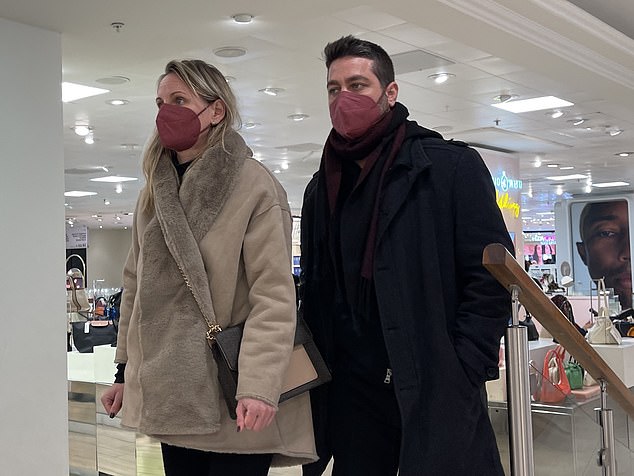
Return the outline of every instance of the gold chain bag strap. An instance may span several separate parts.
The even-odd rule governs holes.
[[[187,286],[195,300],[207,325],[206,339],[218,368],[218,378],[225,401],[231,418],[236,419],[238,372],[238,363],[244,324],[230,327],[224,329],[218,324],[214,315],[207,316],[198,300],[190,282],[180,265],[179,270]],[[282,387],[279,403],[283,402],[329,381],[331,377],[329,370],[315,344],[309,329],[303,319],[298,318],[294,341],[294,346]]]

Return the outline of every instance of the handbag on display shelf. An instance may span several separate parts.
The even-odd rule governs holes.
[[[196,296],[189,280],[181,268],[180,270],[186,284],[198,306],[207,327],[206,339],[218,368],[218,379],[231,419],[237,419],[236,409],[237,405],[236,397],[238,378],[238,362],[244,324],[230,327],[223,329],[218,324],[212,311],[211,316],[207,316]],[[298,316],[294,341],[294,346],[287,371],[285,375],[279,402],[280,403],[330,381],[331,377],[329,370],[313,341],[312,335],[304,321]]]
[[[540,377],[541,383],[539,393],[535,398],[545,403],[558,403],[564,400],[571,392],[570,384],[567,378],[563,361],[565,352],[564,348],[560,344],[554,349],[548,350],[545,356],[544,361],[542,374]]]
[[[568,361],[564,365],[566,377],[567,377],[571,390],[578,390],[583,388],[584,376],[584,370],[578,362],[571,356]]]
[[[115,347],[117,343],[117,329],[111,320],[90,320],[83,322],[71,322],[72,330],[73,344],[80,353],[93,353],[94,346],[105,345],[109,345]]]
[[[539,340],[540,335],[532,319],[532,315],[526,310],[526,315],[524,320],[519,322],[519,325],[527,327],[527,335],[528,341],[535,341]]]
[[[85,282],[86,266],[85,262],[81,256],[77,254],[70,254],[66,260],[66,265],[71,258],[77,258],[82,262],[83,271],[77,268],[72,268],[67,271],[66,276],[67,308],[67,312],[88,312],[90,309],[90,305],[85,288]]]
[[[598,316],[594,318],[594,322],[591,328],[588,330],[587,337],[588,342],[592,344],[621,344],[622,340],[621,335],[614,325],[609,317],[609,307],[607,293],[605,287],[604,279],[600,278],[597,284],[597,290],[599,306]]]

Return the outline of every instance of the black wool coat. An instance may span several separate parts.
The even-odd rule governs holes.
[[[498,378],[499,343],[510,317],[510,294],[481,266],[483,249],[489,243],[501,243],[512,251],[513,246],[495,199],[495,191],[490,174],[478,153],[461,142],[447,141],[409,121],[408,130],[416,129],[421,135],[408,135],[386,177],[380,202],[374,270],[374,280],[382,329],[391,365],[402,424],[402,439],[399,476],[488,476],[503,475],[494,435],[482,397],[484,381]],[[302,214],[303,316],[312,330],[316,343],[333,368],[333,327],[338,324],[329,307],[333,300],[333,277],[325,273],[319,258],[325,236],[320,236],[314,225],[316,213],[323,213],[324,203],[318,203],[319,175],[315,176],[306,189]],[[327,436],[327,385],[312,391],[313,415],[318,451],[325,465],[330,458]],[[321,474],[312,467],[304,474]]]

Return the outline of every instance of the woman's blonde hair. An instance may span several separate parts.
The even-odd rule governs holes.
[[[225,104],[225,118],[207,131],[207,148],[220,143],[224,148],[224,140],[228,131],[240,129],[241,123],[238,111],[236,98],[222,73],[215,67],[201,60],[172,60],[166,65],[164,73],[158,78],[157,86],[166,75],[173,73],[177,76],[196,94],[209,103],[219,99]],[[153,211],[154,203],[154,194],[153,189],[154,175],[158,162],[164,157],[169,160],[172,152],[161,145],[156,127],[143,154],[142,167],[147,182],[141,198],[141,208],[147,211]]]

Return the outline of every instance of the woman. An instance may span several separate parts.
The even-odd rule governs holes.
[[[156,130],[144,155],[143,167],[147,183],[140,196],[134,217],[133,242],[125,268],[118,345],[115,361],[119,365],[115,383],[101,400],[112,418],[122,409],[122,424],[161,440],[166,475],[266,475],[270,465],[291,465],[316,460],[308,393],[277,405],[283,376],[290,360],[295,326],[295,298],[291,272],[291,215],[284,190],[269,171],[257,161],[233,126],[239,122],[235,97],[223,76],[215,67],[198,60],[170,61],[158,82]],[[222,328],[245,323],[239,358],[237,420],[231,420],[218,383],[217,368],[205,338],[208,327],[204,319],[213,313]]]

